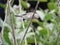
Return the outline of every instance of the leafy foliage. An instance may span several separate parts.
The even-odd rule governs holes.
[[[56,45],[60,45],[59,41],[60,42],[59,34],[60,35],[60,28],[59,27],[60,27],[60,20],[59,19],[60,19],[60,16],[56,16],[56,12],[57,12],[57,4],[54,1],[51,0],[47,5],[48,6],[48,11],[46,10],[46,13],[45,10],[42,9],[42,12],[45,13],[43,15],[44,16],[44,19],[41,21],[34,17],[32,20],[32,21],[28,29],[26,36],[25,36],[25,39],[23,40],[22,45],[26,44],[25,45],[29,45],[29,44],[36,43],[37,41],[38,45],[55,45],[56,44]],[[17,18],[18,18],[18,21],[16,20],[16,18],[13,12],[11,14],[12,15],[13,23],[14,25],[15,38],[16,38],[17,45],[20,45],[19,41],[20,42],[24,34],[26,29],[26,30],[29,24],[30,18],[28,17],[27,21],[26,19],[25,20],[21,13],[23,13],[23,15],[26,15],[26,13],[24,14],[24,12],[25,10],[22,9],[20,10],[21,12],[19,13],[19,15],[17,15],[18,17]],[[13,45],[13,42],[9,38],[11,38],[11,36],[9,36],[9,31],[11,33],[11,30],[10,27],[7,26],[4,26],[3,37],[5,41],[8,43],[8,45]],[[20,4],[21,4],[22,8],[27,8],[27,2],[25,2],[25,1],[21,0],[21,3]],[[32,25],[32,23],[35,23],[38,24],[37,28],[36,28]],[[39,16],[38,17],[40,18],[39,16],[41,16],[41,18],[43,18],[42,15],[40,15],[41,14],[41,12],[38,14]],[[16,22],[19,24],[18,26],[16,27],[17,24],[16,24]],[[38,11],[41,11],[41,10],[38,10]],[[41,0],[42,2],[43,0]],[[49,21],[51,21],[50,23]],[[20,25],[20,23],[22,24]],[[10,26],[10,24],[8,24]],[[7,23],[7,22],[4,22]],[[55,10],[53,11],[53,10]],[[14,9],[13,9],[14,10]],[[28,15],[29,16],[29,15]],[[26,17],[27,18],[27,17]],[[24,20],[23,19],[24,19]]]
[[[12,43],[9,38],[9,34],[8,36],[10,30],[6,25],[4,28],[3,37],[6,42],[10,45],[12,45]]]

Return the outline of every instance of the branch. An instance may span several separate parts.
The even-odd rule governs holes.
[[[38,0],[36,6],[33,14],[30,21],[28,26],[26,30],[20,43],[20,45],[22,45],[22,43],[26,35],[30,25],[35,14],[39,4],[39,0]]]
[[[7,12],[10,18],[11,27],[12,29],[12,33],[14,41],[14,45],[16,45],[16,42],[14,30],[13,20],[11,15],[10,12],[10,5],[9,0],[7,0],[8,6],[8,12]]]

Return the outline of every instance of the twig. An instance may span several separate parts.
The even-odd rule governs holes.
[[[35,45],[37,45],[36,34],[36,29],[34,27],[32,31],[34,32],[34,37]],[[35,29],[35,33],[34,31]]]
[[[12,30],[12,33],[14,41],[14,45],[16,45],[16,41],[15,37],[14,28],[12,16],[10,14],[10,5],[9,0],[7,0],[8,6],[8,12],[10,19],[11,26]]]
[[[20,45],[22,44],[22,42],[24,39],[26,35],[30,25],[35,14],[39,4],[39,0],[38,0],[36,6],[33,14],[30,21],[28,26],[26,30],[20,43]]]

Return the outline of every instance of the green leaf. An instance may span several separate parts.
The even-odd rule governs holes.
[[[43,27],[44,22],[38,22],[39,26]]]
[[[16,19],[14,13],[12,13],[12,18],[14,26],[16,26]]]
[[[34,36],[35,34],[32,32],[28,33],[26,34],[28,35],[26,35],[28,43],[34,43]],[[36,34],[36,40],[38,43],[40,40],[40,35]]]
[[[10,45],[12,45],[12,44],[9,38],[8,34],[10,30],[6,25],[4,28],[3,37],[6,42]]]
[[[22,0],[21,0],[21,4],[23,9],[26,8],[27,8],[27,2]]]
[[[56,17],[55,21],[57,22],[55,23],[60,23],[60,16],[59,16],[57,17]]]
[[[43,22],[41,22],[37,19],[32,19],[33,24],[34,23],[38,23],[40,25],[38,26],[43,26]]]
[[[32,22],[34,22],[38,23],[40,21],[37,19],[32,19]]]
[[[34,36],[30,36],[32,37],[27,38],[27,42],[30,43],[34,43]]]
[[[27,33],[26,37],[34,36],[34,33],[32,32],[28,32],[30,33]]]
[[[42,29],[38,32],[42,35],[46,35],[48,32],[47,33],[48,29],[44,28]]]
[[[37,44],[39,41],[40,43],[40,35],[36,35]]]
[[[24,24],[24,26],[27,27],[28,25],[28,23],[25,19]]]
[[[45,19],[45,21],[53,19],[52,14],[46,14]]]
[[[0,3],[0,7],[1,7],[5,9],[6,8],[6,4],[4,4]]]
[[[57,9],[57,5],[53,2],[49,2],[47,5],[49,10]]]

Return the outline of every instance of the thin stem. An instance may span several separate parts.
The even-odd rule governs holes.
[[[28,45],[27,42],[26,36],[25,38],[25,45]]]
[[[12,33],[14,41],[14,45],[16,45],[16,42],[14,30],[13,20],[11,15],[10,12],[10,5],[9,0],[7,0],[8,6],[8,11],[9,9],[8,13],[10,18],[11,27],[12,29]]]
[[[36,29],[34,27],[32,31],[34,32],[34,37],[35,45],[37,45],[36,34]],[[35,29],[35,33],[34,31]]]
[[[35,14],[39,4],[39,0],[38,0],[36,6],[33,14],[28,26],[26,30],[20,43],[20,45],[22,44],[22,42],[24,39],[30,26],[30,25]]]

